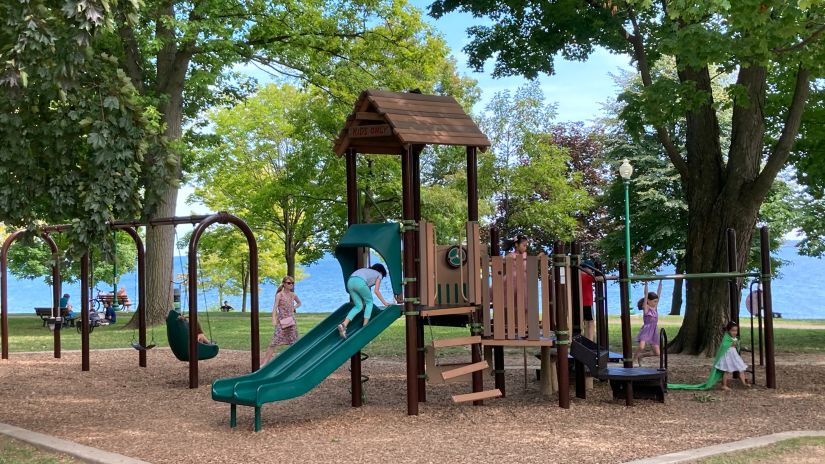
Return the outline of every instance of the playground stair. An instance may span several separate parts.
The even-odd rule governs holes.
[[[501,396],[501,391],[498,389],[491,390],[473,393],[454,395],[452,397],[453,402],[460,403],[470,401],[475,401],[499,397]]]
[[[420,315],[423,317],[432,317],[452,315],[465,315],[474,313],[476,310],[476,306],[465,306],[461,307],[442,308],[422,310]]]
[[[481,361],[464,365],[440,372],[442,380],[446,381],[452,379],[476,372],[485,370],[490,368],[487,361]],[[433,340],[432,345],[433,350],[440,348],[467,345],[475,349],[481,350],[481,336],[469,336],[447,339]],[[499,397],[503,395],[499,389],[490,390],[456,395],[451,396],[454,403],[460,403],[470,401],[478,401],[486,399]]]
[[[484,370],[489,367],[488,363],[484,361],[479,362],[456,368],[444,371],[442,371],[441,375],[443,380],[448,380],[452,378],[457,377],[474,372]]]

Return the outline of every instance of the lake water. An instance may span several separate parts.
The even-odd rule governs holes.
[[[780,270],[780,276],[772,282],[774,311],[789,319],[825,319],[825,286],[813,278],[818,275],[825,275],[825,260],[797,255],[795,249],[796,241],[788,241],[777,251],[777,257],[788,262]],[[328,255],[304,270],[304,278],[297,283],[296,292],[303,302],[302,312],[331,312],[348,300],[338,261]],[[9,276],[8,299],[11,313],[32,313],[35,306],[50,306],[50,288],[41,280],[22,280]],[[261,311],[269,311],[274,300],[275,286],[267,283],[261,287]],[[619,291],[617,283],[611,282],[608,289],[609,313],[619,314]],[[665,281],[659,307],[663,314],[670,309],[673,281]],[[217,290],[199,296],[199,307],[203,307],[205,299],[209,309],[220,307]],[[120,286],[124,286],[131,297],[136,295],[136,278],[133,272],[121,278]],[[79,306],[80,284],[63,285],[64,292],[71,294],[74,305]],[[225,296],[231,305],[237,309],[241,307],[241,296]],[[382,284],[382,293],[389,299],[392,294],[388,278]],[[634,302],[643,295],[642,286],[634,286],[632,293]],[[175,259],[175,274],[182,273],[181,260]],[[673,273],[673,269],[664,268],[659,272],[664,274]],[[741,310],[743,316],[747,315],[743,302]],[[748,290],[743,290],[742,302]]]

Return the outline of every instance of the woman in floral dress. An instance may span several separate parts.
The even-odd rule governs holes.
[[[272,310],[272,323],[275,329],[267,351],[265,357],[264,364],[268,363],[271,359],[277,346],[284,345],[293,345],[298,339],[297,323],[294,316],[297,308],[301,306],[301,301],[294,292],[295,279],[291,276],[285,276],[282,280],[281,284],[278,288]]]

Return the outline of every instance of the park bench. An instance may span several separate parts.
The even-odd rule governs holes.
[[[43,327],[45,327],[48,321],[48,319],[52,317],[52,307],[34,307],[36,315],[40,317],[43,322]],[[74,326],[75,320],[78,317],[68,318],[68,308],[62,308],[61,311],[63,319],[63,326]]]
[[[117,295],[117,300],[120,307],[125,311],[131,311],[132,302],[127,295]],[[106,293],[98,292],[97,299],[104,305],[112,302],[112,293]]]

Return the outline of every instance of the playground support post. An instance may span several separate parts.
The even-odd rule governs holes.
[[[52,297],[53,301],[52,306],[52,318],[58,318],[62,317],[62,312],[59,306],[59,302],[61,297],[61,282],[59,265],[60,259],[58,249],[55,242],[47,232],[43,232],[42,237],[50,246],[52,253]],[[53,333],[54,343],[53,354],[54,358],[61,358],[61,338],[62,318],[60,323],[55,324]]]
[[[417,286],[415,281],[408,281],[404,291],[404,302],[406,337],[407,389],[407,403],[408,415],[418,415],[418,361],[417,342],[418,338],[417,323],[418,316],[415,303],[417,295]],[[402,192],[403,220],[408,223],[414,221],[413,174],[413,163],[412,148],[410,147],[401,152],[402,164]],[[403,270],[405,279],[413,279],[417,277],[416,253],[413,245],[416,232],[413,227],[405,227],[403,234]]]
[[[80,264],[81,284],[81,340],[82,362],[82,371],[90,371],[89,352],[89,346],[90,316],[89,312],[90,308],[89,295],[89,264],[90,258],[88,249],[81,258]]]
[[[556,304],[556,311],[557,319],[556,324],[557,344],[557,368],[559,407],[569,409],[570,405],[569,384],[568,346],[569,342],[567,315],[569,301],[570,275],[569,259],[566,255],[564,246],[562,242],[556,241],[553,248]]]
[[[765,315],[764,314],[766,386],[773,389],[777,388],[776,381],[774,350],[774,339],[771,284],[771,271],[769,230],[768,226],[763,226],[760,230],[760,249],[763,298]]]
[[[111,307],[115,311],[119,310],[119,305],[117,295],[117,229],[112,227],[113,251],[113,275],[112,273],[113,281],[113,287]]]
[[[740,290],[738,278],[731,278],[729,281],[729,298],[730,320],[739,324],[739,300]],[[736,245],[736,231],[732,228],[728,228],[726,232],[727,242],[727,250],[728,272],[734,273],[738,272],[737,265],[738,259]]]
[[[504,371],[504,346],[496,346],[493,347],[495,382],[495,387],[501,391],[502,397],[506,397],[506,393]],[[500,233],[498,228],[494,226],[490,226],[490,252],[491,256],[500,256]],[[489,311],[489,308],[481,308],[485,311]]]
[[[629,282],[627,278],[627,269],[624,262],[620,260],[619,265],[620,295],[621,301],[621,326],[622,338],[623,366],[627,368],[633,367],[633,362],[631,338],[630,307],[630,299]]]
[[[418,316],[416,319],[417,341],[418,366],[418,402],[426,402],[426,381],[424,341],[424,319]],[[416,224],[420,224],[421,220],[420,181],[420,154],[424,147],[423,145],[417,145],[412,147],[413,187],[413,194],[414,202],[413,207],[414,219]],[[414,234],[414,250],[419,250],[419,233]],[[417,257],[416,264],[420,261],[420,257]]]
[[[137,253],[137,274],[138,282],[137,291],[138,305],[136,309],[138,318],[138,341],[141,347],[147,347],[146,332],[146,302],[145,269],[145,248],[141,238],[134,227],[125,226],[120,228],[132,238],[135,244]],[[147,356],[145,348],[138,350],[139,362],[139,367],[147,367]]]
[[[570,247],[570,259],[571,263],[570,272],[570,287],[572,295],[572,332],[573,336],[582,334],[583,317],[582,310],[582,304],[581,271],[579,267],[581,263],[581,244],[577,241],[572,241]],[[576,360],[574,364],[576,391],[576,398],[586,399],[586,379],[584,366],[581,362]]]
[[[357,153],[354,148],[349,148],[346,153],[347,204],[348,226],[359,223],[359,202],[357,180]],[[361,360],[361,352],[357,351],[351,358],[350,363],[351,389],[351,407],[362,407]],[[359,269],[364,265],[362,258],[363,254],[359,252],[357,265]]]
[[[597,279],[595,283],[595,302],[597,335],[599,346],[605,350],[609,350],[608,333],[607,308],[606,291],[606,282],[603,278],[604,274],[604,269],[600,265],[598,270],[603,279]]]
[[[467,197],[468,204],[467,213],[468,221],[478,221],[479,217],[478,209],[477,164],[477,149],[473,146],[466,146]],[[472,392],[480,392],[483,390],[483,375],[481,371],[476,371],[472,373]],[[480,345],[471,345],[471,359],[472,363],[477,363],[482,361],[482,355]],[[476,311],[475,318],[475,322],[483,320],[480,306]],[[472,335],[481,335],[478,325],[472,325]],[[484,404],[483,400],[477,400],[472,403],[477,406]],[[477,276],[477,271],[468,275]],[[475,301],[471,303],[479,303]]]

